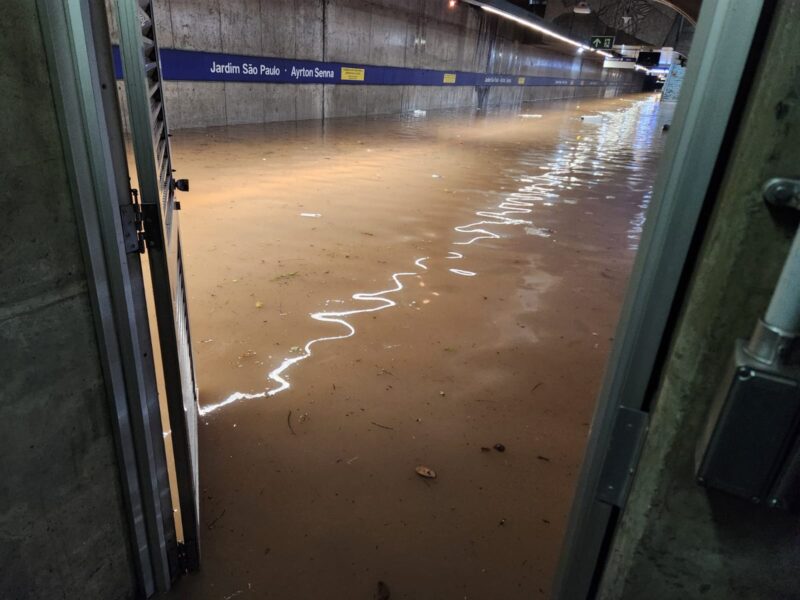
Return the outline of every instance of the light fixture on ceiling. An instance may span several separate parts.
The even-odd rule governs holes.
[[[591,14],[591,9],[586,1],[580,1],[576,3],[572,11],[576,14]]]
[[[569,44],[578,48],[585,50],[592,50],[589,46],[559,34],[547,28],[528,20],[523,19],[509,13],[485,4],[478,4],[484,10],[510,20],[548,36]],[[599,54],[606,56],[612,56],[602,51],[598,51]]]

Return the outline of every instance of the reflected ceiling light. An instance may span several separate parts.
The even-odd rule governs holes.
[[[449,6],[451,9],[455,7],[456,5],[456,0],[449,0]]]
[[[576,14],[591,14],[591,10],[588,4],[588,2],[584,1],[578,1],[572,11]]]

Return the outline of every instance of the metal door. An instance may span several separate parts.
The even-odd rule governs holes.
[[[751,47],[758,39],[757,28],[765,0],[705,0],[692,44],[689,63],[647,215],[647,221],[621,313],[614,344],[595,409],[591,430],[570,514],[552,594],[557,600],[582,600],[595,597],[620,513],[624,509],[647,426],[650,392],[659,375],[663,339],[669,340],[668,332],[696,230],[709,193],[718,182],[712,175],[724,162],[729,146],[725,137],[736,128],[740,110],[735,106],[742,81],[746,80]]]
[[[197,394],[192,354],[179,224],[180,202],[176,199],[175,190],[188,191],[188,181],[174,179],[152,0],[117,0],[121,54],[140,198],[145,240],[149,262],[163,367],[166,397],[171,427],[183,536],[182,566],[191,571],[199,566],[198,520],[199,516],[197,424],[198,415]]]

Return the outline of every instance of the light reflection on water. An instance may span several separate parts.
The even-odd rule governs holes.
[[[597,201],[600,197],[591,195],[596,185],[610,187],[628,198],[639,194],[638,211],[630,221],[627,236],[629,250],[637,250],[651,194],[654,164],[664,144],[660,129],[668,116],[657,101],[650,99],[633,102],[624,109],[599,113],[602,120],[582,123],[576,119],[567,124],[555,148],[532,148],[521,154],[515,164],[504,169],[500,174],[517,189],[510,193],[481,190],[460,190],[462,196],[479,195],[500,198],[495,207],[475,211],[476,221],[454,227],[455,237],[452,246],[471,246],[482,240],[498,240],[520,231],[526,235],[550,237],[554,234],[550,229],[538,227],[532,218],[537,211],[562,204],[579,204],[585,197]],[[199,408],[202,416],[236,402],[270,397],[290,388],[287,370],[312,356],[314,346],[321,343],[349,338],[357,333],[350,318],[360,314],[378,312],[398,305],[390,296],[404,289],[403,279],[419,275],[430,268],[426,263],[432,257],[426,256],[416,259],[413,264],[419,270],[394,272],[391,276],[393,286],[376,292],[357,292],[350,297],[355,301],[369,303],[363,308],[340,311],[310,312],[310,319],[335,325],[343,329],[342,334],[319,337],[307,341],[294,356],[284,358],[278,366],[267,374],[268,387],[256,393],[236,392],[219,402]],[[463,277],[475,277],[479,273],[467,269],[449,268],[450,273]],[[451,260],[469,260],[463,253],[451,249],[444,258]],[[410,136],[418,130],[419,124],[408,127]],[[617,196],[606,194],[604,201],[615,201]]]

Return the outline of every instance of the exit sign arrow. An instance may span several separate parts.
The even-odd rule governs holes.
[[[612,49],[615,41],[615,36],[590,36],[590,46],[595,49],[601,49],[608,50]]]

